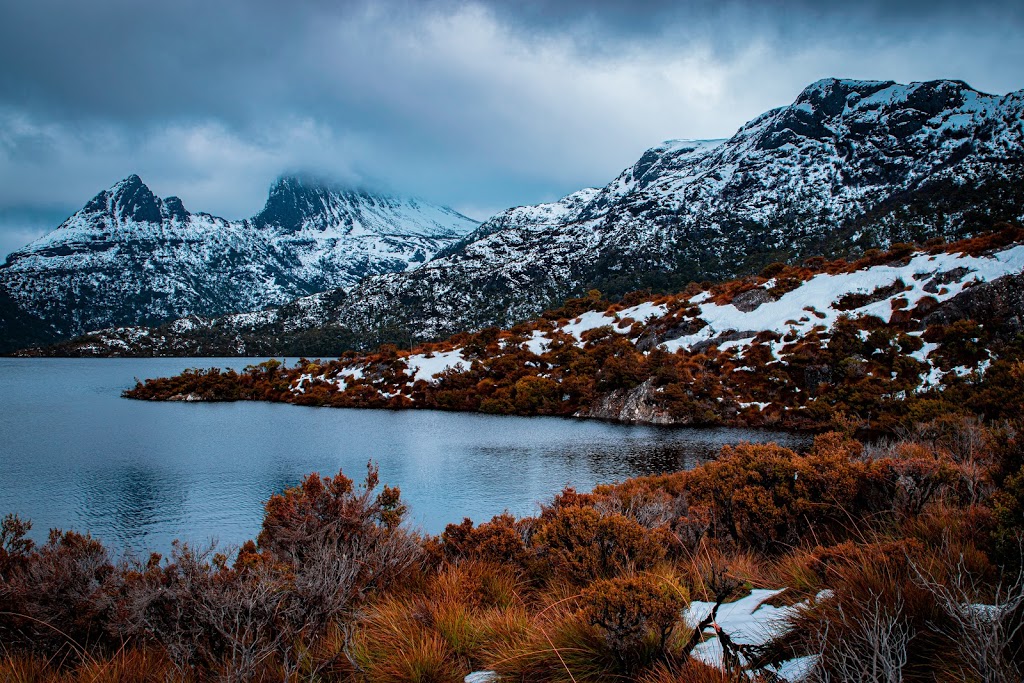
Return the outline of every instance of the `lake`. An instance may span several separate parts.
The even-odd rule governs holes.
[[[368,459],[378,463],[382,482],[400,487],[414,525],[432,534],[467,516],[481,522],[507,509],[517,515],[536,513],[543,502],[567,485],[589,491],[595,484],[684,468],[718,452],[723,444],[745,441],[776,441],[798,449],[808,444],[809,437],[761,430],[669,428],[629,426],[560,418],[528,418],[422,411],[351,410],[246,402],[211,404],[155,403],[126,400],[119,395],[139,378],[173,375],[189,367],[242,368],[254,359],[0,359],[0,515],[13,512],[33,521],[33,539],[44,540],[50,527],[90,532],[116,550],[167,552],[173,539],[236,545],[258,534],[263,504],[271,494],[298,483],[306,473],[335,474],[339,469],[361,481]]]

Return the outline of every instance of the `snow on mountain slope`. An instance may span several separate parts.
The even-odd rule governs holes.
[[[745,125],[729,140],[667,142],[650,150],[604,188],[583,190],[552,204],[511,209],[495,217],[415,272],[364,279],[343,303],[335,320],[359,330],[384,324],[404,326],[420,337],[437,337],[463,329],[515,323],[572,294],[594,287],[615,293],[645,286],[681,287],[691,280],[720,279],[756,270],[773,261],[824,252],[834,253],[938,236],[951,238],[990,228],[995,221],[1024,218],[1024,90],[1001,97],[980,93],[955,80],[909,84],[828,79],[808,86],[792,105],[769,111]]]
[[[325,289],[329,279],[315,277],[318,269],[342,271],[347,296],[333,298],[317,319],[302,315],[286,324],[292,331],[324,326],[346,329],[359,348],[383,339],[424,340],[491,326],[509,327],[592,287],[613,295],[644,288],[677,292],[693,281],[719,280],[759,271],[768,264],[819,254],[858,254],[869,248],[938,237],[951,239],[993,229],[1001,221],[1024,221],[1024,90],[1001,96],[983,94],[956,80],[900,85],[892,82],[827,79],[809,85],[792,104],[760,114],[727,140],[674,140],[652,148],[603,188],[587,188],[552,203],[509,209],[436,250],[436,257],[410,270],[397,261],[375,273],[366,260],[336,267],[323,247],[343,238],[353,243],[367,236],[359,253],[401,248],[386,241],[387,229],[376,218],[380,203],[348,211],[352,195],[328,197],[298,181],[282,184],[254,223],[276,234],[266,248],[291,260],[283,273]],[[288,287],[275,272],[264,274],[268,289]],[[432,239],[428,220],[415,225],[420,239]],[[400,257],[415,264],[419,255],[405,250]],[[329,215],[330,229],[316,220]]]
[[[970,365],[951,364],[948,352],[934,353],[940,345],[927,340],[929,328],[972,317],[992,334],[1014,336],[1024,327],[1019,308],[1022,297],[1020,281],[1024,274],[1024,246],[1018,242],[973,254],[958,250],[918,251],[895,261],[860,267],[846,265],[812,274],[799,283],[790,282],[781,294],[774,278],[756,278],[744,283],[753,287],[734,293],[736,282],[694,294],[664,296],[627,307],[618,305],[606,310],[588,311],[570,320],[532,322],[526,330],[497,333],[498,349],[482,355],[480,342],[459,342],[464,336],[381,361],[379,356],[345,358],[292,382],[292,393],[305,393],[307,382],[326,383],[342,392],[357,378],[378,378],[360,389],[358,401],[386,401],[397,396],[411,397],[415,407],[418,382],[442,385],[441,373],[468,373],[475,369],[474,381],[479,381],[482,367],[509,368],[513,358],[521,364],[524,349],[534,356],[524,364],[537,369],[538,376],[562,383],[575,371],[560,364],[559,357],[579,358],[564,351],[567,343],[585,352],[602,339],[618,335],[647,357],[657,349],[684,358],[698,353],[726,354],[736,373],[758,374],[771,364],[799,360],[801,344],[810,340],[827,350],[841,316],[858,326],[862,341],[870,337],[870,330],[888,328],[914,366],[903,365],[903,371],[915,373],[914,390],[920,393],[941,385],[947,378],[984,373],[992,357],[985,351]],[[615,412],[605,414],[601,399],[585,407],[579,414],[630,421],[635,418]],[[769,404],[737,395],[730,399],[740,409],[764,410]],[[971,315],[961,316],[954,308],[965,297],[978,303]],[[658,403],[647,382],[640,385],[638,403]],[[484,378],[502,380],[500,372]],[[886,352],[898,353],[885,341]],[[639,421],[650,421],[656,410]]]
[[[829,330],[840,316],[875,316],[888,323],[896,311],[916,309],[925,298],[931,307],[937,307],[970,288],[1024,272],[1024,245],[1019,244],[986,255],[976,256],[960,253],[919,253],[902,264],[881,265],[836,274],[820,273],[775,299],[769,292],[775,284],[770,278],[752,291],[762,290],[767,294],[765,302],[752,309],[741,301],[719,304],[711,301],[709,292],[686,298],[672,309],[673,314],[682,307],[694,306],[690,328],[700,327],[696,333],[680,333],[678,321],[669,321],[669,306],[648,301],[631,307],[605,311],[589,311],[544,333],[535,332],[533,338],[523,344],[535,353],[542,353],[561,335],[571,335],[580,347],[586,345],[582,338],[585,332],[604,327],[639,344],[645,332],[663,327],[671,331],[657,335],[655,346],[669,352],[690,351],[713,345],[723,350],[732,348],[739,357],[762,331],[798,338],[813,332]],[[460,358],[456,350],[438,355],[450,360],[438,372],[453,366]],[[926,346],[919,360],[928,361]],[[784,343],[777,342],[772,345],[781,349]]]
[[[871,315],[887,320],[897,308],[892,303],[899,298],[902,308],[913,309],[926,297],[940,303],[951,299],[968,287],[984,282],[991,282],[1003,276],[1024,272],[1024,245],[1018,245],[991,255],[978,257],[961,254],[920,254],[905,264],[878,266],[868,269],[836,274],[821,273],[774,301],[770,300],[749,311],[732,303],[720,305],[710,301],[694,301],[699,307],[697,316],[706,324],[698,332],[664,339],[663,346],[668,351],[682,349],[691,350],[699,344],[730,336],[729,347],[743,349],[759,332],[768,331],[780,334],[806,334],[816,327],[829,329],[840,315]],[[843,305],[849,295],[860,295],[868,302],[861,306]],[[757,289],[769,292],[774,284],[769,281]]]
[[[415,200],[336,188],[297,178],[281,178],[272,188],[265,208],[251,220],[229,221],[202,213],[189,213],[177,197],[157,198],[138,176],[133,175],[100,193],[53,232],[10,255],[0,270],[0,287],[26,313],[44,319],[58,336],[122,324],[152,324],[188,315],[215,315],[279,305],[304,295],[335,288],[348,289],[365,276],[412,269],[477,226],[476,222],[446,208]]]

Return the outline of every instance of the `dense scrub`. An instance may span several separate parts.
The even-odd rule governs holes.
[[[667,336],[697,333],[705,324],[691,300],[698,294],[719,305],[756,305],[758,298],[782,296],[819,274],[840,275],[873,266],[904,263],[915,253],[978,255],[1024,241],[1024,230],[1008,229],[951,245],[895,245],[887,252],[871,251],[854,263],[813,258],[799,265],[774,264],[759,277],[716,284],[694,285],[676,296],[634,293],[613,304],[596,291],[510,330],[486,329],[408,351],[386,344],[373,353],[349,353],[333,361],[303,359],[290,369],[271,359],[242,371],[192,370],[171,378],[145,380],[124,394],[130,398],[157,400],[266,400],[318,406],[460,410],[500,414],[582,416],[694,425],[766,426],[826,431],[854,423],[863,432],[892,434],[921,421],[948,414],[983,415],[987,420],[1011,417],[1024,411],[1024,347],[1019,310],[996,295],[968,310],[940,306],[934,297],[924,297],[912,307],[898,296],[904,286],[899,280],[870,292],[849,294],[832,305],[839,310],[854,309],[889,297],[892,309],[882,317],[874,314],[842,315],[830,326],[816,325],[803,334],[763,331],[737,348],[727,336],[670,353],[659,345]],[[415,373],[410,359],[423,361],[458,351],[462,363],[429,379]],[[571,321],[588,312],[607,312],[609,324],[570,335]],[[665,314],[644,322],[617,314],[639,304],[663,307]],[[807,319],[826,317],[812,305],[800,313]],[[956,272],[935,275],[936,289]],[[624,405],[641,406],[623,419]]]
[[[0,532],[0,672],[2,680],[255,680],[456,681],[482,667],[522,681],[728,681],[742,674],[771,682],[775,664],[798,657],[821,654],[811,674],[814,680],[864,680],[865,666],[882,673],[869,680],[948,681],[1019,680],[1024,659],[1024,588],[1020,580],[1021,539],[1024,532],[1024,442],[1020,424],[948,417],[923,423],[897,440],[865,445],[838,431],[821,435],[804,455],[773,445],[738,444],[695,470],[634,479],[582,493],[567,489],[528,519],[501,515],[488,522],[452,524],[438,537],[421,537],[402,525],[405,508],[398,490],[380,486],[373,467],[359,486],[341,473],[328,479],[314,474],[268,501],[261,534],[233,553],[178,545],[169,557],[114,560],[96,539],[55,530],[41,547],[27,540],[28,524],[11,515]],[[758,587],[787,587],[776,601],[796,606],[775,638],[756,646],[735,642],[710,611],[683,618],[693,599],[720,606]],[[702,640],[717,637],[727,656],[717,667],[694,655]]]

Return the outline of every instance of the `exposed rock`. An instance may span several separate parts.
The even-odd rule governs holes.
[[[757,335],[759,331],[753,330],[737,331],[733,330],[721,334],[712,339],[697,343],[691,348],[695,352],[702,352],[713,346],[718,346],[726,342],[751,339]]]
[[[732,304],[739,310],[745,312],[749,312],[757,309],[761,305],[776,300],[776,298],[764,288],[759,287],[741,293],[733,297]]]
[[[682,424],[657,406],[653,380],[649,380],[631,390],[618,390],[607,394],[593,404],[581,417],[588,417],[634,424]]]
[[[960,267],[952,269],[948,271],[935,274],[923,287],[924,290],[931,293],[937,293],[940,286],[954,282],[958,282],[970,272],[967,268]]]
[[[681,336],[694,334],[706,326],[706,322],[698,318],[688,318],[682,322],[671,326],[652,324],[644,334],[637,342],[637,348],[642,351],[649,351],[668,339],[672,339]]]
[[[959,320],[967,319],[984,320],[986,330],[1003,340],[1008,340],[1024,331],[1024,274],[1003,276],[991,282],[978,283],[966,289],[958,295],[938,306],[922,320],[925,325],[949,325]]]

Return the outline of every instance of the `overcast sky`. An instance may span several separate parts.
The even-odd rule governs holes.
[[[430,199],[480,219],[509,206],[547,201],[588,185],[603,185],[649,147],[669,138],[727,137],[757,113],[791,102],[807,83],[830,76],[901,81],[957,77],[986,92],[1003,93],[1024,88],[1024,3],[863,0],[844,10],[813,0],[659,2],[648,0],[521,0],[517,2],[280,0],[176,0],[172,2],[11,0],[0,8],[0,257],[52,228],[101,190],[134,171],[160,196],[179,195],[187,208],[233,218],[249,217],[261,207],[270,183],[281,173],[299,171]]]

